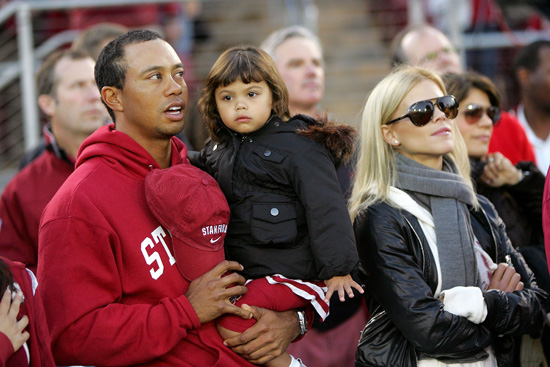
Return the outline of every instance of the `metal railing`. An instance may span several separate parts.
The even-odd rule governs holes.
[[[17,60],[6,61],[0,62],[0,91],[4,90],[18,80],[21,92],[21,107],[23,134],[24,149],[28,150],[37,145],[41,135],[35,83],[35,72],[41,60],[54,50],[73,41],[79,34],[79,30],[70,30],[58,33],[49,38],[35,48],[35,33],[33,29],[33,15],[38,12],[66,10],[88,8],[104,8],[109,7],[132,6],[143,4],[164,4],[178,2],[182,3],[189,0],[58,0],[38,1],[13,1],[0,8],[0,27],[13,19],[15,20],[17,44]],[[279,11],[286,12],[286,18],[291,22],[300,22],[315,31],[317,26],[317,10],[314,0],[280,0],[276,2],[269,1],[269,8],[278,7]],[[295,19],[296,9],[300,9],[300,19]],[[2,150],[0,155],[6,155]],[[4,168],[0,163],[0,170]],[[204,5],[207,1],[201,0]]]
[[[63,1],[53,0],[51,1],[18,1],[9,3],[0,10],[0,24],[4,23],[6,20],[15,15],[16,19],[19,63],[18,70],[12,68],[8,71],[15,75],[19,74],[21,83],[22,105],[26,107],[22,109],[23,117],[24,141],[25,149],[29,149],[37,145],[40,137],[40,131],[38,109],[36,102],[36,90],[34,76],[34,72],[24,73],[17,73],[17,71],[25,70],[35,71],[37,59],[33,45],[32,12],[36,11],[57,10],[61,9],[65,10],[79,8],[97,8],[155,3],[160,4],[174,2],[169,0],[65,0]]]
[[[457,8],[460,6],[459,1],[448,1],[441,4],[447,7],[445,11],[446,18],[445,23],[448,28],[447,33],[453,44],[459,50],[462,63],[464,64],[465,52],[468,50],[474,50],[500,48],[509,48],[523,46],[539,39],[550,39],[550,31],[535,31],[537,30],[521,31],[485,32],[464,33],[457,19]],[[408,20],[409,24],[420,24],[425,22],[426,18],[423,10],[425,5],[423,0],[409,0],[408,5]]]

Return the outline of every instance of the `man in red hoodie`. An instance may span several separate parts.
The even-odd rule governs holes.
[[[174,136],[182,130],[187,102],[187,88],[183,78],[184,68],[174,49],[155,32],[137,29],[120,36],[105,47],[96,63],[95,78],[103,100],[114,123],[101,128],[84,141],[79,151],[74,174],[66,181],[43,212],[39,236],[39,291],[43,298],[51,336],[53,354],[58,365],[80,364],[84,365],[213,366],[250,366],[254,363],[261,364],[282,353],[288,344],[302,332],[296,311],[277,313],[261,309],[253,309],[256,325],[235,339],[224,342],[216,331],[214,319],[229,312],[248,319],[251,313],[230,303],[228,299],[245,293],[244,278],[235,273],[222,277],[227,272],[243,269],[240,264],[224,260],[198,277],[197,267],[205,264],[195,250],[176,256],[179,234],[172,233],[159,222],[146,198],[146,178],[150,173],[174,170],[180,165],[188,165],[186,147]],[[211,218],[213,207],[199,196],[199,201],[190,206],[184,218]],[[223,224],[187,229],[210,234],[214,232],[203,228],[225,228]],[[192,181],[181,178],[183,188],[193,190]],[[181,275],[190,268],[197,277]],[[209,186],[205,178],[196,184]],[[212,237],[208,240],[213,243],[220,239]]]

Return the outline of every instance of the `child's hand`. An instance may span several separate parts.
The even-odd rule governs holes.
[[[352,287],[358,290],[361,294],[365,292],[360,285],[354,281],[349,274],[345,276],[336,276],[330,279],[325,281],[325,283],[328,288],[326,295],[325,302],[328,303],[333,293],[336,291],[338,292],[340,301],[343,302],[345,301],[345,291],[351,299],[354,297]]]
[[[22,299],[22,294],[18,293],[12,301],[11,298],[11,291],[6,290],[0,302],[0,332],[4,333],[11,342],[15,352],[27,341],[30,336],[29,332],[23,331],[29,322],[28,318],[25,314],[18,322],[17,317]]]

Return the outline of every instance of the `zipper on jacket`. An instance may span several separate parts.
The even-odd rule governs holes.
[[[404,215],[403,217],[407,222],[411,229],[415,235],[419,243],[421,248],[422,258],[422,268],[426,283],[428,281],[426,273],[426,259],[424,247],[422,242],[419,236],[410,222]]]
[[[373,311],[374,316],[370,318],[364,327],[360,334],[362,334],[361,335],[358,346],[362,345],[362,342],[363,336],[366,332],[370,325],[371,325],[382,316],[387,313],[385,312],[387,311],[383,310],[380,312],[378,312],[381,306],[378,306],[374,312]]]
[[[411,229],[415,235],[420,245],[422,254],[422,268],[426,283],[428,284],[428,279],[426,272],[426,259],[424,247],[422,242],[418,234],[410,222],[406,217],[404,217]],[[418,355],[416,351],[416,348],[412,347],[415,357],[415,366],[419,365],[418,364]]]

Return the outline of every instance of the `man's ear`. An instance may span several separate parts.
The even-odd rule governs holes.
[[[55,107],[56,103],[55,98],[50,95],[44,94],[43,94],[38,97],[38,104],[40,108],[44,114],[50,117],[55,113]]]
[[[381,126],[381,128],[383,137],[386,142],[387,143],[394,148],[400,145],[400,143],[396,135],[391,127],[391,126],[385,124]]]
[[[519,68],[516,72],[516,76],[520,87],[523,87],[529,81],[530,77],[530,71],[525,68],[521,67],[523,68]]]
[[[123,111],[123,105],[120,96],[120,92],[121,92],[118,88],[109,86],[104,86],[101,91],[101,97],[105,103],[111,110],[121,112]]]

